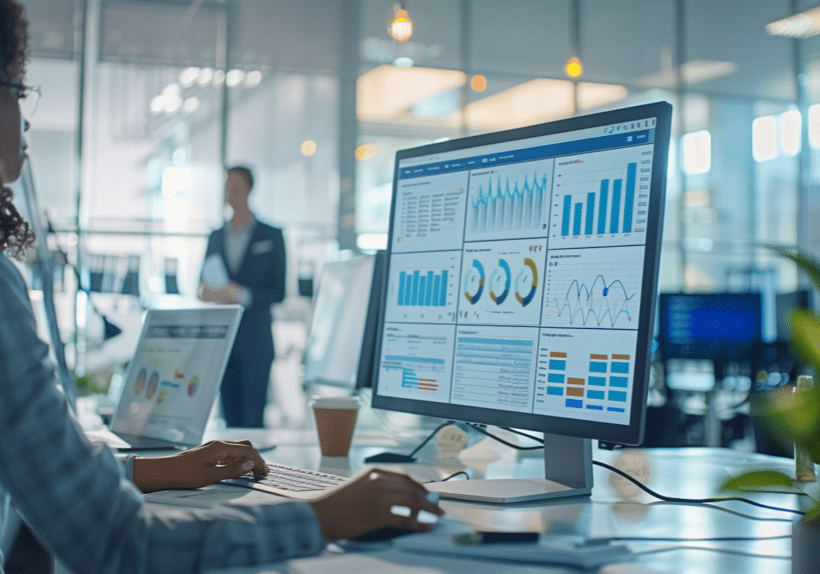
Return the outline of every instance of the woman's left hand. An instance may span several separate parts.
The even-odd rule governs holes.
[[[194,489],[223,480],[240,476],[252,470],[256,476],[263,476],[268,474],[266,463],[248,440],[239,441],[212,441],[186,451],[163,457],[138,457],[134,459],[133,481],[140,490],[146,493],[174,489]]]

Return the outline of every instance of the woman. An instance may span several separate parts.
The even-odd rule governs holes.
[[[382,526],[396,526],[421,531],[431,528],[415,520],[420,509],[442,515],[441,509],[427,501],[425,489],[405,475],[376,470],[311,503],[272,498],[270,505],[208,509],[147,506],[137,487],[145,491],[199,486],[254,470],[264,474],[264,462],[248,443],[212,443],[169,457],[132,459],[133,483],[107,446],[87,442],[70,415],[64,396],[58,391],[46,344],[37,338],[33,315],[22,278],[5,255],[0,254],[0,499],[0,529],[11,502],[41,542],[72,571],[99,573],[151,572],[196,572],[202,569],[266,562],[319,552],[329,540],[347,539]],[[23,133],[30,126],[21,116],[19,101],[28,94],[23,82],[27,42],[27,26],[21,6],[12,0],[0,0],[0,187],[18,179],[25,156]],[[11,192],[4,187],[0,193],[0,250],[18,258],[35,238],[11,202]],[[390,512],[393,505],[411,508],[411,517],[401,517]]]

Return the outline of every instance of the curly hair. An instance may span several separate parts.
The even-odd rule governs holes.
[[[28,38],[28,23],[24,16],[23,6],[12,0],[0,0],[0,80],[7,82],[19,82],[24,73],[27,56]],[[0,193],[0,251],[6,250],[12,257],[23,258],[26,248],[34,242],[35,237],[28,224],[23,219],[11,201],[12,193],[10,189],[3,187]],[[0,169],[0,187],[3,183],[2,178],[2,169]]]

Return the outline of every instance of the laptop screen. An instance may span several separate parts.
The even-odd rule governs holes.
[[[197,445],[201,440],[232,348],[243,307],[236,305],[174,310],[150,310],[146,312],[140,337],[112,423],[112,432],[163,440],[186,445]]]

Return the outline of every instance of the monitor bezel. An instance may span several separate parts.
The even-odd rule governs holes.
[[[652,172],[651,177],[641,302],[629,425],[624,425],[546,415],[384,396],[378,393],[382,342],[387,322],[383,319],[379,323],[371,405],[376,408],[454,420],[606,441],[610,443],[637,445],[643,440],[652,341],[664,212],[672,107],[667,101],[653,103],[607,111],[530,126],[434,143],[398,151],[395,156],[385,275],[389,276],[392,252],[395,214],[400,162],[411,158],[549,135],[656,117]],[[387,283],[382,290],[382,309],[386,306],[388,287]]]

